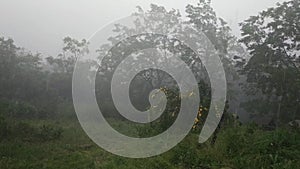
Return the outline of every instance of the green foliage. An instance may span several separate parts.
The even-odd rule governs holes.
[[[187,142],[182,142],[184,143],[180,143],[176,148],[174,148],[172,157],[170,161],[173,164],[177,166],[182,166],[185,168],[191,169],[198,168],[199,159],[197,153],[197,146],[196,148],[195,144],[191,144]]]
[[[0,141],[7,140],[5,141],[21,140],[25,142],[30,142],[34,143],[41,142],[46,142],[51,141],[58,140],[62,137],[63,129],[60,127],[55,125],[49,124],[38,125],[34,125],[29,122],[22,121],[16,122],[10,122],[6,121],[1,115],[0,120]]]
[[[288,122],[299,117],[299,102],[300,90],[299,86],[300,76],[300,67],[299,44],[300,40],[299,36],[300,30],[300,9],[299,0],[291,0],[286,2],[280,3],[279,2],[275,8],[270,8],[260,13],[256,16],[252,16],[241,24],[242,37],[240,41],[244,43],[252,56],[251,58],[245,67],[244,72],[250,85],[247,85],[247,90],[252,92],[261,92],[265,97],[258,97],[262,102],[271,103],[271,106],[266,105],[262,107],[276,107],[276,111],[270,110],[274,118],[280,119],[283,122]],[[258,113],[259,112],[264,110],[257,109]]]
[[[72,73],[76,59],[89,52],[87,47],[88,43],[85,39],[81,41],[67,37],[64,40],[63,52],[56,57],[48,57],[43,64],[41,54],[33,54],[17,47],[11,39],[0,38],[0,169],[25,168],[85,169],[89,168],[118,169],[184,169],[267,168],[278,169],[285,168],[296,169],[300,168],[300,133],[299,129],[280,128],[275,131],[266,131],[252,124],[241,125],[226,111],[220,127],[216,132],[216,137],[212,138],[214,144],[207,143],[198,145],[198,136],[201,128],[196,128],[178,145],[168,152],[155,157],[144,159],[130,159],[116,156],[106,152],[94,144],[84,133],[75,117],[72,101]],[[271,8],[241,23],[243,35],[241,40],[246,46],[253,56],[244,69],[249,82],[254,82],[256,88],[260,89],[265,96],[244,106],[249,110],[261,113],[276,112],[277,108],[273,105],[279,105],[280,118],[286,121],[299,116],[299,56],[293,51],[299,51],[299,0],[294,0],[279,4],[276,8]],[[181,14],[175,10],[166,10],[163,6],[152,5],[144,19],[148,26],[140,24],[137,19],[135,25],[137,30],[148,30],[165,32],[171,30],[184,36],[187,31],[179,25],[192,25],[193,29],[204,32],[209,39],[220,53],[228,77],[235,79],[236,73],[232,61],[226,56],[236,43],[236,39],[231,35],[230,30],[226,22],[217,16],[210,4],[211,0],[200,0],[197,5],[187,5],[186,10],[188,22],[180,23]],[[154,88],[162,88],[168,97],[168,103],[165,112],[160,119],[147,125],[132,124],[116,115],[116,111],[108,95],[110,84],[108,78],[115,63],[109,63],[102,67],[106,74],[101,75],[96,84],[103,84],[96,89],[96,95],[102,99],[100,107],[114,119],[108,119],[109,123],[120,132],[129,136],[146,137],[156,135],[170,127],[176,118],[178,113],[180,102],[179,92],[175,85],[168,85],[170,77],[163,73],[156,70],[149,70],[141,73],[136,77],[148,82],[148,86],[136,84],[133,88],[133,95],[138,101]],[[196,72],[207,74],[196,62],[194,53],[181,44],[179,50],[174,48],[175,40],[164,38],[155,39],[151,36],[145,36],[145,42],[155,41],[164,50],[182,55],[182,60]],[[208,83],[201,81],[199,87],[201,98],[201,105],[208,109],[211,95]],[[131,31],[121,25],[116,25],[115,31],[118,35],[109,39],[112,44],[130,35]],[[110,50],[117,58],[105,58],[118,62],[123,58],[118,54],[123,53],[122,43],[120,50]],[[204,110],[198,125],[202,125],[209,110]],[[100,53],[111,45],[105,45],[98,49]],[[140,7],[134,15],[140,15],[144,12]],[[132,39],[134,46],[138,40],[138,36]],[[157,20],[164,20],[167,22],[157,23]],[[161,44],[162,39],[165,43]]]
[[[9,105],[8,114],[9,112],[8,116],[15,118],[33,118],[37,117],[38,111],[36,107],[30,104],[21,102],[22,103],[16,102],[18,103],[12,103]]]
[[[61,137],[63,130],[62,128],[51,125],[44,125],[39,128],[39,132],[38,137],[44,141],[49,141],[59,139]]]
[[[9,101],[6,99],[0,101],[0,112],[5,116],[10,118],[21,119],[30,119],[41,118],[39,119],[46,118],[51,118],[52,115],[52,117],[56,114],[47,108],[48,107],[34,106],[36,105],[29,102],[23,101]]]
[[[300,167],[300,163],[298,161],[300,153],[299,146],[300,133],[299,129],[293,129],[283,128],[277,131],[265,131],[253,124],[238,126],[226,126],[221,128],[214,146],[212,146],[208,143],[198,144],[198,133],[191,133],[179,144],[170,151],[155,157],[144,159],[130,159],[113,155],[100,148],[91,141],[82,130],[78,122],[72,121],[64,121],[62,126],[64,131],[61,135],[60,139],[53,140],[57,135],[55,134],[60,128],[55,126],[61,122],[49,121],[33,121],[31,122],[16,123],[15,127],[11,127],[14,131],[14,139],[4,140],[0,143],[0,164],[6,168],[73,168],[84,169],[88,168],[135,169],[143,168],[150,169],[208,169],[231,168],[243,168],[247,169],[260,168],[269,168],[278,169],[285,168],[296,169]],[[131,130],[124,125],[122,121],[110,121],[115,125],[120,124],[123,130]],[[41,139],[41,135],[48,140]],[[43,123],[49,124],[44,126]]]
[[[4,117],[0,114],[0,141],[1,141],[8,136],[9,132],[8,125]]]
[[[72,99],[71,85],[73,68],[76,60],[81,54],[88,52],[87,45],[88,44],[86,40],[78,41],[69,37],[65,38],[64,41],[63,53],[56,58],[48,57],[44,63],[41,54],[33,54],[24,50],[24,49],[17,47],[12,39],[7,39],[0,37],[0,101],[0,109],[4,114],[8,114],[12,117],[25,118],[50,118],[55,116],[59,103],[66,102],[70,102]]]
[[[32,142],[36,141],[38,132],[37,128],[36,128],[28,123],[24,122],[20,122],[11,126],[12,134],[10,137],[11,139],[15,139],[18,138],[24,141],[31,142]]]
[[[213,44],[217,50],[221,52],[222,54],[226,54],[228,50],[230,40],[234,37],[232,36],[230,32],[230,28],[225,21],[221,18],[217,17],[217,16],[214,10],[211,5],[211,0],[199,0],[199,2],[196,6],[188,4],[186,8],[187,17],[189,18],[189,22],[194,25],[197,29],[203,32],[209,39]]]
[[[289,166],[288,168],[293,168],[293,166],[299,165],[297,161],[299,157],[300,150],[296,147],[299,146],[299,131],[295,132],[283,129],[276,131],[264,131],[253,125],[244,126],[237,128],[232,128],[221,132],[219,138],[216,143],[216,149],[218,149],[220,154],[225,156],[230,159],[233,159],[229,162],[235,166],[240,166],[240,168],[283,168]]]

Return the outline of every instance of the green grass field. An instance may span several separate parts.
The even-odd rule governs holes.
[[[92,142],[81,128],[79,122],[75,120],[22,120],[8,120],[7,123],[11,124],[11,128],[12,132],[0,142],[0,169],[40,169],[44,168],[55,169],[136,169],[205,169],[234,168],[247,168],[251,169],[262,168],[268,168],[281,169],[283,168],[296,169],[300,168],[300,134],[299,130],[293,129],[282,129],[275,131],[265,131],[253,125],[244,125],[236,127],[226,127],[220,131],[215,144],[211,145],[209,141],[204,144],[197,144],[198,135],[198,131],[193,131],[179,144],[171,150],[159,156],[145,159],[131,159],[117,156],[107,152]],[[32,130],[28,130],[28,128],[34,129],[39,128],[45,124],[61,128],[62,132],[60,138],[50,139],[38,139],[37,135],[31,134]],[[110,123],[115,127],[122,130],[123,133],[129,132],[128,135],[135,135],[136,127],[125,122],[110,120]],[[25,130],[23,131],[14,131],[15,130]]]

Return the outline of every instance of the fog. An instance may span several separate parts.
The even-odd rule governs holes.
[[[0,36],[13,38],[18,45],[32,51],[54,56],[58,54],[61,49],[62,37],[69,36],[80,39],[88,37],[101,27],[115,20],[129,15],[134,11],[136,6],[141,6],[145,9],[148,9],[151,3],[162,5],[169,9],[173,8],[178,9],[183,13],[186,5],[189,3],[196,4],[197,0],[178,1],[170,0],[108,0],[110,1],[102,0],[51,0],[46,1],[36,0],[0,0]],[[215,9],[218,16],[226,20],[237,37],[240,33],[238,24],[249,17],[269,7],[274,6],[277,2],[281,2],[284,0],[212,0],[212,5]]]
[[[92,0],[0,0],[0,169],[23,168],[38,169],[42,168],[53,169],[64,168],[91,169],[102,168],[106,169],[165,168],[171,169],[200,168],[212,169],[217,168],[249,168],[300,169],[300,12],[300,0]],[[129,17],[133,14],[143,17]],[[173,9],[179,9],[180,15]]]

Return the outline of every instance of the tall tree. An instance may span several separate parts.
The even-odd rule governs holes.
[[[284,122],[300,116],[300,111],[299,107],[300,99],[300,71],[299,73],[300,60],[299,56],[300,52],[300,4],[299,0],[293,0],[276,5],[276,8],[270,8],[262,12],[257,16],[253,16],[241,23],[242,37],[240,41],[245,44],[252,57],[246,66],[244,70],[247,75],[247,79],[251,84],[253,86],[258,88],[266,96],[260,103],[267,102],[269,106],[269,111],[272,115],[274,120],[276,120],[278,125],[280,121]]]
[[[195,5],[190,4],[186,6],[186,11],[188,20],[187,24],[191,24],[199,32],[203,32],[215,47],[222,62],[225,70],[228,90],[227,91],[227,98],[229,102],[230,107],[236,107],[240,103],[236,103],[238,99],[236,98],[240,97],[236,91],[240,91],[239,84],[239,75],[238,71],[244,63],[246,58],[245,52],[241,46],[238,42],[237,38],[232,35],[231,30],[227,23],[221,18],[216,15],[216,13],[211,5],[211,0],[199,0],[199,2]]]

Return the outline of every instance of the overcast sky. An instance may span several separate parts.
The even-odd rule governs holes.
[[[0,36],[9,37],[13,38],[18,45],[34,52],[40,52],[46,55],[56,56],[61,50],[62,42],[62,38],[66,36],[70,36],[78,39],[87,38],[101,27],[119,18],[130,15],[135,9],[137,5],[141,6],[145,9],[148,9],[151,3],[162,5],[169,9],[173,8],[178,9],[183,13],[186,5],[189,3],[196,4],[199,0],[111,0],[0,0]],[[219,17],[221,17],[227,21],[233,30],[234,34],[238,36],[240,34],[238,24],[252,15],[256,15],[258,12],[270,7],[275,6],[276,2],[282,2],[285,0],[212,0],[212,4]]]

